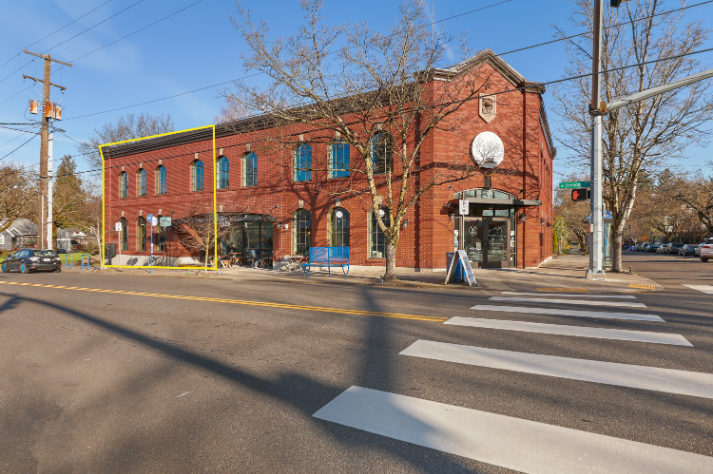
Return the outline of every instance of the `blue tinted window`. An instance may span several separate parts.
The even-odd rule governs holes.
[[[332,178],[347,177],[350,175],[349,169],[350,167],[350,146],[348,143],[338,142],[331,145],[330,150],[329,176]]]
[[[196,160],[192,165],[191,174],[192,172],[191,181],[191,191],[202,191],[203,189],[204,166],[201,160]]]
[[[244,164],[243,171],[244,175],[243,186],[257,186],[257,155],[254,153],[248,153],[244,158]]]
[[[218,163],[218,189],[225,189],[229,188],[229,161],[227,157],[224,156],[219,158]]]
[[[160,195],[166,194],[167,184],[166,186],[167,178],[167,172],[165,166],[159,166],[156,170],[156,194]]]
[[[146,196],[147,191],[146,188],[146,171],[142,167],[137,173],[137,196]]]
[[[295,152],[294,181],[298,182],[305,181],[310,181],[312,178],[312,150],[310,146],[302,143]]]

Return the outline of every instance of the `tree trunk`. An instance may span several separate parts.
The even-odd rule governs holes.
[[[613,254],[612,257],[612,272],[622,272],[622,262],[621,258],[622,256],[622,252],[623,232],[619,233],[614,233],[612,237]]]
[[[386,241],[386,272],[382,279],[385,281],[390,281],[397,280],[396,269],[396,253],[397,247],[391,242]]]

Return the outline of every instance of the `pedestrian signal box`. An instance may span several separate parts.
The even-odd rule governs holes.
[[[589,199],[590,199],[591,195],[590,189],[586,188],[579,188],[577,189],[573,189],[572,192],[572,200],[575,201],[585,201]]]

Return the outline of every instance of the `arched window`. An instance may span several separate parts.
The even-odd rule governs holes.
[[[191,165],[191,191],[202,191],[203,189],[204,166],[202,161],[196,159]]]
[[[253,152],[246,154],[243,158],[243,177],[242,182],[243,186],[257,186],[257,155]]]
[[[384,233],[379,225],[378,220],[377,213],[372,209],[369,230],[369,258],[380,259],[385,258],[386,239]],[[386,227],[390,227],[390,219],[388,209],[384,208],[380,208],[378,213]]]
[[[310,146],[306,144],[302,144],[295,150],[294,161],[294,181],[297,182],[310,181],[312,178],[312,150]]]
[[[229,159],[224,156],[220,156],[217,162],[218,166],[217,185],[218,189],[229,189]]]
[[[127,198],[128,196],[128,174],[125,172],[121,172],[119,175],[119,184],[120,198]]]
[[[330,232],[330,247],[348,247],[350,244],[350,217],[349,213],[346,209],[339,207],[333,209],[329,216]]]
[[[140,216],[137,220],[137,251],[146,251],[146,240],[147,236],[146,227],[146,222],[145,218]]]
[[[379,132],[372,138],[371,149],[371,155],[374,174],[385,174],[392,170],[393,160],[393,139],[391,135],[385,132]]]
[[[166,194],[167,190],[167,172],[165,166],[161,165],[156,169],[156,194],[161,195]]]
[[[312,221],[311,214],[308,210],[301,209],[296,212],[293,217],[294,249],[296,255],[308,255],[309,249],[311,245],[311,237]]]
[[[122,251],[128,251],[128,221],[126,218],[122,217],[120,221],[122,228],[119,238],[120,242],[120,247]]]
[[[162,216],[159,214],[158,219],[159,225],[154,227],[154,242],[156,246],[156,252],[164,252],[166,244],[166,228],[160,225]]]
[[[331,144],[329,152],[329,178],[335,178],[348,177],[350,174],[349,167],[350,169],[350,144],[343,142],[335,142]]]
[[[147,191],[146,188],[146,170],[142,168],[137,171],[136,176],[136,188],[138,197],[146,196]]]

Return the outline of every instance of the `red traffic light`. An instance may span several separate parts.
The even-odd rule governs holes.
[[[573,189],[571,194],[573,202],[574,201],[584,201],[589,199],[590,197],[590,190],[587,188],[580,188],[576,189]]]

